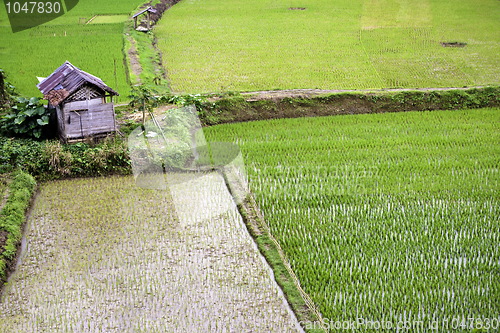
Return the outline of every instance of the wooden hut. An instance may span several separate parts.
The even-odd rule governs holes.
[[[44,96],[49,102],[49,108],[55,108],[57,117],[58,129],[58,133],[61,140],[65,142],[74,142],[90,137],[100,137],[116,131],[114,105],[111,97],[119,94],[109,87],[99,78],[83,71],[67,61],[49,76],[41,81],[37,86]]]
[[[134,29],[145,32],[145,31],[149,31],[151,27],[151,13],[156,13],[157,11],[153,8],[150,6],[146,8],[133,15],[132,17],[134,20]],[[146,26],[142,27],[138,24],[138,20],[139,16],[143,15],[144,13],[146,16]]]

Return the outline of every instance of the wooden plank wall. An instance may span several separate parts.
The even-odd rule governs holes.
[[[64,112],[75,110],[89,109],[92,105],[92,107],[103,103],[103,98],[97,98],[95,99],[86,100],[82,101],[78,101],[67,103],[64,104]]]
[[[114,107],[113,103],[99,104],[94,104],[87,110],[81,107],[87,102],[85,100],[84,103],[78,102],[73,102],[69,108],[70,110],[65,109],[65,133],[66,139],[72,139],[85,137],[105,133],[112,132],[116,130],[115,126]]]
[[[59,135],[59,137],[63,138],[64,140],[65,134],[65,128],[64,115],[62,110],[60,106],[56,106],[56,111]]]

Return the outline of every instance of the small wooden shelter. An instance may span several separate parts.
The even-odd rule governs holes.
[[[114,105],[111,97],[119,94],[108,86],[99,78],[83,71],[67,61],[49,76],[41,81],[37,86],[49,103],[48,107],[56,110],[59,138],[65,142],[71,142],[78,141],[90,137],[100,137],[116,131]]]
[[[157,11],[153,8],[150,6],[146,8],[133,15],[132,17],[134,20],[134,29],[144,31],[149,31],[151,26],[151,13],[156,13]],[[146,14],[146,27],[142,29],[141,30],[138,24],[138,17],[144,14]]]

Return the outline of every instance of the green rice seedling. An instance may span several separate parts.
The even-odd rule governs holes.
[[[253,0],[244,2],[231,0],[221,1],[183,1],[167,11],[154,30],[156,34],[173,91],[184,93],[201,93],[225,91],[250,91],[305,88],[338,89],[412,88],[423,87],[458,87],[476,85],[498,84],[499,70],[497,55],[500,47],[498,34],[495,33],[500,13],[500,4],[492,0],[449,2],[435,0],[415,1],[374,0],[338,1],[311,0],[296,4],[284,0],[268,1]],[[448,40],[466,43],[465,47],[443,47]]]
[[[453,318],[473,318],[481,323],[498,321],[497,301],[499,293],[497,285],[500,251],[497,246],[500,233],[498,222],[499,154],[499,109],[421,112],[274,120],[214,126],[205,131],[207,141],[238,142],[247,165],[251,189],[254,193],[272,232],[283,248],[302,286],[318,306],[323,316],[333,322],[355,321],[358,317],[368,321],[422,321],[424,327],[414,329],[423,333],[438,320],[441,324]],[[365,325],[358,329],[370,331]]]

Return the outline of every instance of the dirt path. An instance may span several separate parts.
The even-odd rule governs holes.
[[[141,80],[140,76],[142,72],[142,68],[139,62],[139,57],[137,49],[135,40],[129,36],[128,40],[131,44],[131,45],[130,49],[126,52],[128,52],[128,56],[127,58],[129,62],[131,72],[135,77],[136,81],[131,83],[134,85],[137,84],[141,84]],[[132,78],[130,78],[131,80],[132,82]]]
[[[404,88],[382,89],[351,90],[343,90],[339,89],[335,90],[309,89],[298,89],[280,90],[266,91],[244,92],[240,93],[246,97],[248,101],[252,101],[270,99],[297,98],[301,97],[306,98],[322,95],[340,93],[369,93],[392,92],[415,91],[424,91],[422,92],[437,91],[462,90],[466,90],[474,88],[483,88],[481,85],[476,87],[461,87],[455,88],[451,87],[435,88]]]
[[[263,91],[243,92],[239,93],[248,101],[269,100],[279,100],[285,98],[309,98],[317,96],[340,93],[364,93],[368,94],[371,93],[392,92],[415,91],[429,92],[434,91],[442,91],[467,90],[477,88],[477,89],[484,88],[484,86],[477,86],[473,87],[452,87],[430,88],[393,88],[373,89],[359,90],[351,89],[353,90],[345,89],[347,90],[337,89],[328,90],[320,89],[299,89],[277,90]],[[216,100],[221,98],[215,96],[214,98],[210,98],[210,100]],[[125,106],[129,104],[118,104],[115,106]]]
[[[42,185],[26,230],[25,250],[20,263],[5,289],[0,302],[0,332],[289,332],[301,332],[299,325],[272,276],[272,272],[261,256],[246,229],[220,174],[213,173],[171,186],[170,191],[149,190],[137,187],[132,177],[118,177],[51,182]]]

